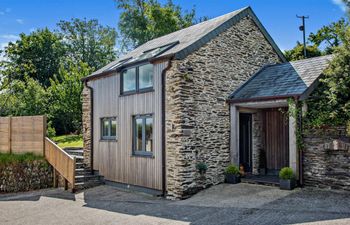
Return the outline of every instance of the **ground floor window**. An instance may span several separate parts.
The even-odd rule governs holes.
[[[153,116],[151,115],[138,115],[133,117],[133,154],[135,155],[152,156],[153,148]]]
[[[104,140],[116,140],[117,136],[117,122],[115,117],[110,117],[108,118],[102,118],[101,121],[101,139]]]

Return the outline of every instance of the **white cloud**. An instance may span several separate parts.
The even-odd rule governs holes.
[[[342,11],[346,12],[346,6],[343,0],[332,0],[333,4],[337,5]]]
[[[0,38],[9,40],[13,41],[19,39],[19,36],[11,34],[3,34],[5,35],[0,35]]]
[[[24,20],[22,19],[16,19],[16,22],[20,24],[24,24]]]
[[[4,15],[10,12],[11,12],[11,8],[7,8],[3,11],[0,11],[0,15]]]

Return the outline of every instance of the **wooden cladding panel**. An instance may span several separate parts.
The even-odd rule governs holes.
[[[21,117],[0,117],[0,152],[6,153],[10,152],[18,154],[29,152],[39,155],[43,155],[44,149],[44,140],[46,133],[46,116],[23,116]]]
[[[94,132],[93,143],[94,141],[93,165],[94,169],[98,170],[108,180],[141,186],[159,190],[162,190],[162,108],[161,75],[168,62],[154,64],[154,91],[132,95],[124,96],[120,96],[120,78],[118,74],[108,77],[90,81],[89,84],[93,89],[94,101]],[[153,134],[154,140],[153,153],[153,157],[141,157],[132,155],[132,119],[134,115],[139,115],[142,114],[153,114]],[[118,129],[117,132],[117,141],[101,141],[101,127],[100,120],[104,117],[116,117]]]
[[[284,167],[289,165],[289,138],[288,119],[288,115],[285,113],[283,113],[279,110],[288,111],[284,108],[282,109],[272,108],[274,109],[265,110],[265,133],[266,159],[266,163],[267,169],[275,170],[279,170]]]

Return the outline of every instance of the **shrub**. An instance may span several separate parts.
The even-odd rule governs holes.
[[[283,180],[289,180],[294,179],[294,173],[292,169],[293,168],[287,167],[285,167],[281,169],[279,173],[279,178]]]
[[[204,162],[200,162],[198,163],[197,163],[196,167],[199,172],[202,173],[206,172],[208,168],[206,164]]]
[[[236,166],[232,164],[230,165],[226,168],[225,173],[228,174],[239,175],[240,173],[239,168]]]

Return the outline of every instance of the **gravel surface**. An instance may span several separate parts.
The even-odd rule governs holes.
[[[298,189],[291,191],[282,191],[275,187],[246,184],[231,185],[227,184],[222,184],[210,188],[201,192],[189,199],[180,201],[172,201],[159,198],[140,193],[123,191],[111,186],[106,185],[93,188],[77,194],[73,194],[60,189],[49,189],[26,193],[0,195],[0,224],[24,224],[28,225],[47,224],[151,224],[267,224],[293,224],[297,223],[308,224],[350,224],[350,192],[343,192],[327,191],[315,189]]]

